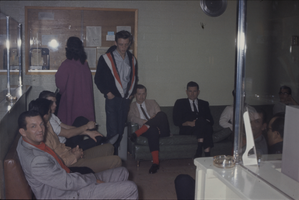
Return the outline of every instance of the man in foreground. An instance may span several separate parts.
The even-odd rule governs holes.
[[[156,173],[159,168],[159,137],[165,137],[170,135],[169,125],[167,117],[165,113],[161,111],[159,106],[155,100],[150,100],[146,99],[147,94],[147,90],[145,86],[141,85],[137,85],[137,89],[135,97],[136,97],[136,102],[131,103],[130,110],[128,116],[128,121],[139,124],[139,129],[134,133],[130,137],[131,141],[136,142],[137,137],[141,136],[141,135],[147,138],[151,154],[153,159],[153,163],[149,171],[150,174]]]
[[[34,194],[37,199],[138,199],[138,193],[136,184],[128,180],[128,171],[122,167],[108,170],[94,174],[88,174],[72,173],[69,168],[65,166],[61,159],[50,148],[44,144],[45,125],[39,113],[35,111],[26,111],[20,115],[18,121],[19,131],[22,136],[19,141],[17,148],[18,155],[26,178]]]

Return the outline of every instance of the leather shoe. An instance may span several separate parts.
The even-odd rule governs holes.
[[[156,173],[159,168],[159,165],[157,164],[152,164],[151,168],[149,169],[149,173],[152,174]]]
[[[131,133],[130,140],[135,143],[137,139],[137,136],[134,132],[132,135]]]

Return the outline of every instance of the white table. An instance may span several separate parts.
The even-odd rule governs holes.
[[[208,158],[198,158],[193,161],[196,166],[196,177],[195,198],[198,199],[259,199],[257,200],[266,199],[299,199],[299,183],[280,172],[281,161],[261,161],[260,167],[256,166],[247,166],[247,168],[237,164],[235,167],[227,169],[218,168],[213,165],[213,157]]]

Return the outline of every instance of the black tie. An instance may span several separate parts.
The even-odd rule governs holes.
[[[195,100],[193,100],[193,104],[194,112],[197,113],[198,113],[198,112],[197,108],[195,104]]]
[[[141,104],[140,103],[140,107],[143,114],[146,118],[148,121],[149,119],[146,113]]]

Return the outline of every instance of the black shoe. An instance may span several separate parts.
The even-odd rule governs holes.
[[[137,135],[134,133],[132,133],[130,137],[130,140],[134,143],[135,143],[137,139]]]
[[[156,173],[159,168],[159,165],[157,164],[152,164],[151,168],[149,169],[149,173],[152,174]]]

